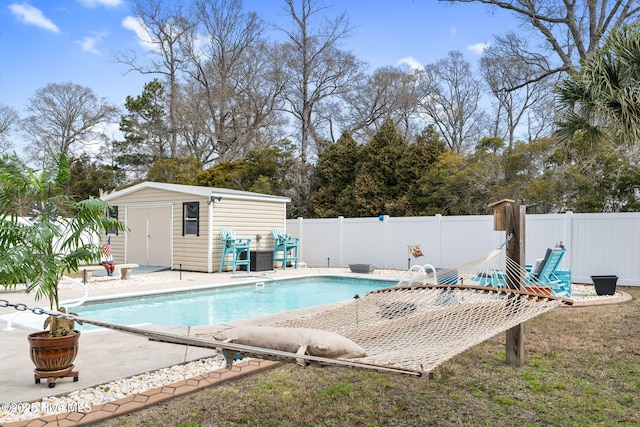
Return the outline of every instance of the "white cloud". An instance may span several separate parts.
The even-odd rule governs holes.
[[[93,8],[99,6],[112,7],[116,7],[122,4],[122,0],[80,0],[78,1],[86,7],[88,7]]]
[[[94,134],[95,139],[86,142],[84,147],[87,152],[95,156],[110,150],[110,141],[123,140],[124,136],[120,130],[120,123],[98,123],[92,127],[92,131]]]
[[[75,42],[80,45],[83,50],[92,53],[97,54],[101,53],[97,50],[96,45],[109,33],[103,32],[98,32],[100,33],[93,32],[91,36],[87,36],[80,40]]]
[[[478,43],[471,45],[467,46],[467,49],[472,51],[477,54],[481,54],[487,49],[490,47],[490,43]]]
[[[455,34],[457,33],[457,29],[456,27],[452,27],[451,29],[450,27],[450,31],[449,29],[450,34]]]
[[[34,25],[41,28],[57,33],[61,30],[49,19],[45,17],[41,10],[25,3],[21,4],[14,3],[8,6],[12,13],[22,21],[28,24]]]
[[[408,57],[401,58],[401,59],[397,61],[397,65],[406,64],[412,69],[415,70],[422,70],[425,68],[424,67],[417,59],[412,56],[408,56]]]
[[[133,31],[137,35],[140,45],[144,48],[148,50],[155,50],[156,46],[152,42],[152,40],[146,27],[141,19],[130,16],[127,16],[122,22],[122,26],[126,29]]]

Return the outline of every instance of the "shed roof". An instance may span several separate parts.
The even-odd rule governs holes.
[[[151,188],[160,190],[176,192],[204,197],[220,197],[229,199],[287,203],[292,200],[287,197],[279,196],[236,190],[210,187],[172,184],[146,181],[139,184],[117,191],[105,195],[100,198],[107,202],[116,198],[142,190],[146,188]]]

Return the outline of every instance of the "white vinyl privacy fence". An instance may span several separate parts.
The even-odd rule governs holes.
[[[300,240],[299,259],[311,267],[345,267],[351,264],[366,263],[381,268],[408,269],[410,265],[430,264],[439,267],[452,267],[485,255],[501,246],[505,240],[505,231],[493,231],[493,216],[456,216],[450,217],[437,215],[432,217],[405,217],[353,218],[309,219],[300,218],[287,221],[287,232]],[[572,281],[576,283],[591,283],[590,275],[618,275],[620,285],[640,285],[640,213],[576,214],[569,212],[563,214],[527,215],[525,244],[527,264],[543,257],[547,248],[563,243],[568,250],[559,268],[572,269]],[[420,245],[425,257],[413,258],[408,252],[408,245]]]

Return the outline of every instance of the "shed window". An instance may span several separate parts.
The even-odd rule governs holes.
[[[199,236],[199,202],[184,202],[183,205],[183,231],[182,235],[192,235]]]
[[[107,211],[107,216],[112,219],[118,220],[118,206],[110,206]],[[118,235],[118,231],[116,227],[114,226],[106,230],[106,235],[113,234]]]

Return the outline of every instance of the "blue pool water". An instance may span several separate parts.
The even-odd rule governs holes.
[[[127,325],[150,323],[161,326],[195,326],[215,324],[331,303],[350,300],[356,295],[364,296],[367,292],[392,286],[397,282],[381,280],[319,276],[315,277],[281,281],[265,280],[263,285],[232,286],[223,288],[144,296],[128,299],[110,300],[102,302],[90,302],[73,309],[80,317]],[[82,325],[81,330],[96,329],[90,325]]]

